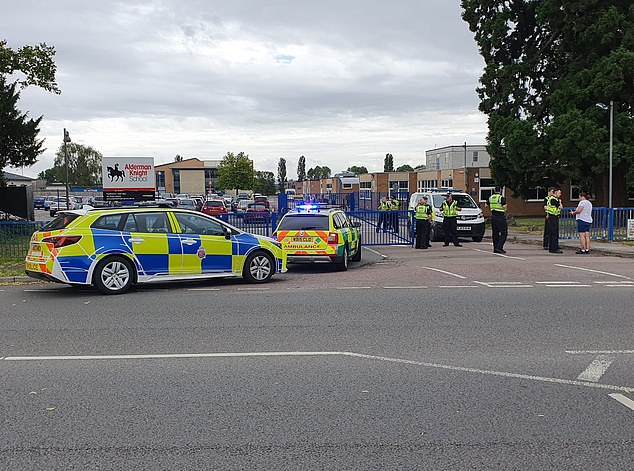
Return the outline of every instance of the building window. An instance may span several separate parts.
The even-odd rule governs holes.
[[[352,183],[343,183],[343,184],[342,188],[345,189],[351,189],[353,187]]]
[[[575,185],[571,183],[570,188],[570,200],[572,201],[576,201],[580,200],[579,195],[582,190],[580,185]]]
[[[493,194],[495,187],[495,183],[493,179],[489,178],[481,178],[480,181],[479,202],[483,202],[488,201],[489,197]]]
[[[417,191],[420,192],[437,188],[437,181],[435,180],[419,180],[417,183]]]
[[[156,173],[156,190],[160,192],[165,192],[165,172],[163,171],[159,171],[157,172]]]
[[[406,193],[409,191],[409,181],[405,180],[406,181],[391,181],[390,184],[390,188],[389,195],[392,196],[398,197],[399,194]]]
[[[478,156],[479,158],[478,151],[473,151],[473,160],[471,161],[476,162],[478,162]]]
[[[528,189],[526,201],[543,201],[544,199],[547,195],[547,188],[541,187],[537,186],[539,187],[533,187]]]
[[[453,188],[453,179],[451,178],[447,179],[441,179],[441,188]]]
[[[180,169],[179,169],[173,168],[175,169],[172,169],[173,174],[174,188],[174,193],[179,195],[180,191]]]

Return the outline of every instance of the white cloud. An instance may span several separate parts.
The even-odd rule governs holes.
[[[290,177],[294,176],[298,156],[305,155],[307,168],[327,164],[335,173],[352,165],[364,165],[371,170],[381,170],[385,153],[393,153],[396,165],[422,163],[425,150],[442,145],[457,145],[465,141],[482,145],[486,132],[485,118],[478,113],[475,89],[483,66],[470,32],[460,17],[459,4],[445,0],[349,1],[293,2],[163,0],[130,2],[28,1],[3,6],[3,32],[11,47],[44,42],[57,48],[58,81],[62,94],[57,96],[31,88],[24,91],[18,106],[32,116],[44,115],[41,128],[47,150],[36,165],[24,172],[33,175],[51,166],[65,126],[75,142],[93,146],[105,155],[153,155],[158,164],[173,160],[174,155],[218,159],[228,151],[245,152],[253,158],[257,169],[276,172],[279,157],[286,158]]]

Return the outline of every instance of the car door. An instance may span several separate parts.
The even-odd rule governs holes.
[[[173,215],[180,229],[179,237],[181,242],[182,258],[182,272],[188,274],[232,273],[232,240],[226,236],[227,232],[222,224],[216,220],[201,214],[174,211]]]
[[[139,270],[139,276],[164,276],[181,273],[182,268],[182,252],[179,234],[175,234],[166,211],[150,211],[129,213],[123,229],[124,239],[130,246]]]

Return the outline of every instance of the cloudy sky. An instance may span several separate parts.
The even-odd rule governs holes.
[[[62,142],[63,128],[68,129],[73,142],[93,146],[105,156],[154,156],[156,164],[173,161],[175,155],[219,161],[227,152],[246,152],[254,161],[256,169],[276,172],[280,156],[287,160],[288,177],[295,178],[299,155],[306,156],[306,168],[326,165],[335,173],[354,165],[364,165],[371,171],[382,171],[385,153],[393,153],[395,165],[424,163],[425,150],[447,145],[485,144],[486,118],[478,111],[477,86],[483,63],[467,24],[461,20],[460,0],[163,0],[149,1],[23,0],[4,2],[0,19],[0,36],[14,49],[43,42],[56,47],[57,80],[61,96],[30,87],[23,91],[19,107],[34,117],[44,115],[40,130],[47,149],[35,166],[16,171],[32,177],[53,165],[54,154]]]

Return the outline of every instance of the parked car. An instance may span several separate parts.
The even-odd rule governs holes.
[[[269,281],[274,274],[286,272],[286,257],[277,241],[268,237],[246,233],[211,216],[177,208],[132,208],[115,207],[101,209],[62,211],[58,216],[32,235],[25,263],[26,274],[34,278],[80,286],[93,285],[104,294],[122,294],[137,283],[229,277],[241,277],[249,283],[263,283]]]
[[[35,196],[33,200],[34,208],[37,209],[45,209],[45,204],[46,198],[43,196]]]
[[[247,208],[250,203],[255,203],[253,202],[255,201],[251,200],[242,199],[237,201],[234,211],[240,215],[241,216],[246,212]]]
[[[223,200],[207,200],[203,205],[201,211],[205,214],[216,216],[220,214],[225,214],[228,212]]]
[[[68,200],[64,197],[54,197],[54,199],[49,202],[49,211],[51,216],[55,216],[56,213],[61,210],[68,210],[73,209],[73,203]]]
[[[189,209],[194,211],[198,210],[196,208],[196,202],[194,199],[188,198],[184,198],[182,199],[178,199],[178,208]]]
[[[254,223],[258,222],[260,223],[264,223],[269,215],[269,211],[267,207],[261,204],[253,202],[248,204],[245,212],[244,213],[244,221],[247,223]]]
[[[254,195],[254,199],[253,197],[254,202],[260,204],[264,205],[267,209],[270,209],[270,203],[267,196],[261,195]]]

